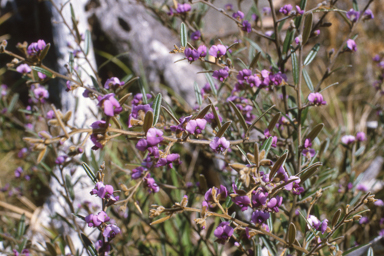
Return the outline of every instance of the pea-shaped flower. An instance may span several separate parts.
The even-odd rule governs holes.
[[[266,221],[270,216],[271,215],[267,212],[257,210],[253,212],[251,218],[251,222],[255,224],[260,224]]]
[[[186,130],[191,134],[198,135],[196,134],[201,134],[202,132],[205,128],[207,121],[204,119],[198,119],[194,120],[190,120],[186,126]]]
[[[224,151],[229,148],[230,144],[224,137],[216,137],[211,141],[210,145],[211,149],[217,153],[220,153]]]
[[[209,54],[214,57],[216,58],[220,58],[221,56],[225,55],[227,50],[225,46],[220,44],[216,45],[211,46],[210,51],[209,49]]]
[[[317,92],[315,93],[310,93],[308,97],[309,102],[310,102],[314,105],[318,106],[322,105],[326,105],[326,101],[323,100],[323,96],[319,93]]]
[[[123,110],[118,101],[114,98],[115,94],[114,93],[110,93],[100,98],[99,101],[98,106],[99,106],[103,107],[104,111],[104,113],[108,116],[113,116],[120,113]]]
[[[224,244],[232,235],[234,231],[235,230],[231,227],[229,222],[221,222],[217,228],[215,229],[214,234],[217,238],[217,240],[216,241],[221,244]]]

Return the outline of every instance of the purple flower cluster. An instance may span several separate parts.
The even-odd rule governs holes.
[[[98,120],[91,124],[91,128],[93,129],[93,132],[90,137],[91,141],[94,143],[93,150],[96,150],[100,148],[103,148],[104,144],[103,143],[104,136],[103,135],[102,136],[103,132],[97,132],[94,130],[99,129],[106,129],[107,127],[106,121],[102,120]]]
[[[46,45],[45,41],[43,40],[39,40],[36,42],[34,42],[29,45],[27,49],[27,52],[29,56],[36,56],[38,55],[45,49]]]
[[[356,140],[361,142],[366,140],[366,136],[364,132],[357,132],[356,136],[350,135],[346,135],[341,138],[341,142],[346,145],[350,145],[354,143]]]
[[[120,228],[117,225],[113,224],[109,224],[106,222],[110,221],[110,217],[108,216],[106,212],[102,211],[97,214],[91,214],[85,217],[85,220],[89,227],[98,227],[102,226],[104,228],[103,235],[106,241],[111,241],[115,236],[121,232]]]
[[[209,49],[209,54],[214,57],[217,58],[219,58],[225,55],[227,51],[227,49],[224,45],[218,44],[219,45],[215,45],[211,46],[210,51]]]
[[[181,4],[179,3],[176,9],[176,12],[180,14],[181,13],[185,13],[191,11],[191,7],[190,4]]]
[[[205,57],[207,53],[207,49],[205,45],[200,45],[196,51],[196,49],[186,48],[184,51],[185,56],[190,63],[199,59],[199,58],[203,58]]]
[[[112,77],[108,79],[107,79],[104,85],[105,90],[106,89],[110,89],[110,88],[114,90],[114,91],[121,86],[124,85],[124,81],[120,81],[117,77]]]
[[[225,186],[221,185],[220,186],[219,188],[210,188],[205,194],[204,199],[205,197],[205,201],[210,207],[214,207],[216,204],[214,198],[212,194],[212,189],[215,189],[216,194],[215,195],[217,201],[224,200],[226,199],[228,195],[228,191]]]
[[[284,5],[284,6],[280,8],[279,12],[287,16],[288,15],[289,15],[292,10],[293,6],[292,8],[292,5],[288,4],[289,5]]]
[[[119,196],[114,196],[113,194],[115,193],[113,187],[110,185],[104,185],[104,183],[102,182],[97,182],[94,188],[94,189],[91,190],[90,194],[92,195],[96,195],[101,198],[107,200],[108,200],[108,205],[112,205],[113,204],[118,200],[119,200]]]
[[[225,243],[232,235],[234,231],[235,230],[231,227],[229,222],[221,222],[217,228],[215,229],[214,234],[217,238],[216,242],[220,243],[221,244],[225,244]]]
[[[211,149],[217,153],[221,153],[228,149],[230,145],[230,142],[228,141],[223,137],[216,137],[210,142],[209,146],[210,144]]]
[[[307,139],[305,139],[303,147],[304,147],[303,152],[302,150],[302,154],[308,158],[313,158],[316,153],[316,151],[310,147],[312,147],[312,145],[311,141],[308,137]]]

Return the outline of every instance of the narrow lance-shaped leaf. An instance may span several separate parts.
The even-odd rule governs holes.
[[[180,124],[179,120],[177,119],[169,109],[163,106],[160,107],[164,110],[166,111],[164,112],[167,112],[170,117],[178,124]]]
[[[271,169],[270,176],[269,174],[270,180],[272,180],[274,176],[277,172],[281,166],[283,166],[285,161],[286,161],[288,154],[289,153],[286,153],[282,155],[275,163]]]
[[[217,133],[216,136],[220,138],[221,137],[222,137],[231,124],[233,122],[231,121],[227,121],[229,122],[224,123]]]
[[[312,49],[304,61],[304,65],[306,66],[310,64],[316,56],[320,48],[320,44],[318,42]]]
[[[94,173],[87,164],[83,162],[82,165],[87,175],[92,181],[93,182],[96,184],[97,182],[96,178],[94,174]]]
[[[196,97],[197,102],[200,107],[202,104],[202,97],[201,92],[196,82],[194,84],[194,89]]]
[[[153,103],[154,115],[153,125],[154,127],[157,123],[159,119],[160,115],[162,99],[162,95],[159,93],[156,97]]]
[[[366,255],[369,256],[374,256],[374,252],[372,247],[371,246],[368,250]]]
[[[291,45],[293,41],[296,29],[292,29],[292,30],[287,32],[283,45],[283,54],[286,54],[290,48]]]
[[[312,130],[306,137],[307,138],[309,138],[311,142],[312,141],[316,138],[323,128],[324,126],[324,124],[323,123],[316,125]],[[305,139],[304,140],[305,142]]]
[[[17,231],[17,237],[18,239],[22,237],[24,235],[26,226],[25,225],[25,215],[24,212],[21,216],[18,226]]]
[[[51,44],[49,43],[47,43],[45,47],[42,51],[40,55],[40,61],[44,60],[44,59],[46,56],[50,48]]]
[[[208,113],[211,107],[211,105],[208,105],[204,108],[193,118],[194,120],[199,119],[203,119],[207,113]]]
[[[212,92],[214,96],[217,96],[217,91],[212,77],[209,73],[205,73],[205,75],[210,86]]]
[[[263,144],[260,149],[260,151],[265,150],[265,155],[267,158],[267,156],[272,144],[272,139],[274,138],[270,137],[263,143]]]
[[[304,67],[302,70],[303,77],[305,81],[307,86],[311,92],[314,92],[314,89],[313,84],[309,75],[306,69]]]
[[[19,94],[15,93],[13,96],[7,109],[7,113],[11,113],[15,107],[17,103],[19,98]]]
[[[260,159],[259,158],[259,148],[258,143],[255,143],[254,146],[254,160],[256,165],[259,166]]]
[[[260,50],[259,52],[258,50],[257,52],[252,60],[251,64],[249,66],[250,69],[255,68],[256,65],[258,61],[261,54]]]
[[[301,175],[300,178],[300,183],[303,184],[308,178],[313,177],[313,174],[317,171],[318,167],[322,166],[323,165],[319,162],[318,162],[303,170]]]
[[[31,70],[32,69],[38,72],[45,74],[46,76],[51,78],[52,76],[53,78],[53,74],[49,71],[43,68],[36,66],[31,66]]]
[[[209,100],[211,104],[211,108],[214,115],[216,121],[220,130],[221,126],[222,128],[222,124],[221,124],[219,116],[215,107],[211,99],[209,97],[208,100]]]
[[[85,33],[84,47],[85,47],[84,51],[85,55],[88,55],[90,48],[92,38],[91,40],[91,34],[89,30],[87,29]]]
[[[98,91],[100,91],[100,87],[95,77],[93,76],[91,76],[91,78],[94,88]]]
[[[299,64],[297,58],[296,53],[292,51],[291,54],[292,68],[293,78],[295,85],[297,85],[299,80]]]
[[[288,238],[288,244],[291,245],[293,244],[296,238],[296,229],[295,225],[291,222],[288,229],[288,235],[287,240]]]
[[[335,226],[339,220],[339,219],[341,215],[341,209],[338,209],[334,215],[331,222],[331,227],[335,227]]]
[[[72,52],[70,52],[69,55],[69,61],[70,71],[72,74],[74,67],[74,56]]]
[[[137,80],[139,81],[139,87],[140,91],[142,94],[142,100],[144,104],[148,104],[148,102],[146,92],[143,84],[141,80],[142,79]]]
[[[97,256],[98,254],[93,244],[87,236],[82,233],[81,234],[81,238],[83,242],[83,244],[89,253],[93,256]]]
[[[281,116],[281,113],[280,112],[278,113],[273,117],[268,126],[268,129],[271,133],[272,131],[276,126],[276,125],[279,120]]]
[[[54,245],[48,242],[46,242],[47,251],[48,250],[50,255],[55,256],[57,255],[57,253]]]
[[[237,107],[232,101],[229,101],[230,104],[239,120],[240,123],[244,130],[245,131],[249,130],[248,129],[248,127],[245,120],[243,115]]]
[[[248,130],[246,132],[244,137],[247,137],[248,134],[255,124],[267,113],[273,108],[276,106],[274,105],[272,106],[268,109],[254,121],[253,122],[248,128]],[[255,104],[254,101],[253,103]]]
[[[152,111],[147,111],[144,118],[143,129],[143,130],[146,134],[151,127],[152,127],[154,120],[154,116]]]
[[[306,17],[305,19],[303,32],[302,41],[302,45],[305,45],[309,38],[312,30],[313,16],[312,12],[311,14],[310,12]]]
[[[179,29],[181,29],[180,33],[181,39],[181,45],[184,47],[186,47],[188,38],[187,30],[186,26],[184,22],[181,23],[181,28]]]
[[[359,6],[358,8],[357,0],[353,0],[353,8],[355,11],[359,11]]]

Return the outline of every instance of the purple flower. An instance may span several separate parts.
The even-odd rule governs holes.
[[[107,214],[103,211],[102,211],[97,214],[98,215],[92,214],[91,214],[85,217],[85,220],[89,227],[97,227],[101,225],[102,223],[107,222],[110,220],[110,219]]]
[[[29,250],[28,249],[24,249],[20,252],[22,253],[20,255],[19,252],[15,249],[13,249],[14,256],[20,256],[18,255],[26,256],[30,256]]]
[[[6,96],[7,94],[8,86],[4,84],[0,85],[0,95],[2,96]]]
[[[55,114],[53,110],[49,110],[46,115],[46,118],[49,120],[55,118]]]
[[[383,237],[384,235],[384,229],[382,229],[378,232],[379,234],[379,236]]]
[[[233,12],[232,17],[236,19],[241,20],[244,18],[244,13],[240,11],[238,11],[234,13]]]
[[[246,32],[249,33],[252,31],[252,27],[250,22],[246,20],[244,20],[242,24],[242,28],[241,29]]]
[[[154,179],[152,178],[151,177],[149,173],[148,173],[146,177],[143,179],[144,183],[144,186],[148,188],[148,192],[151,193],[155,193],[159,192],[160,189],[159,188],[157,184],[156,184]]]
[[[39,101],[43,103],[45,98],[46,100],[49,96],[49,93],[45,88],[41,87],[37,87],[37,88],[33,90],[33,91],[35,98],[39,100]]]
[[[228,77],[229,73],[229,68],[227,67],[223,68],[225,69],[215,70],[212,75],[212,76],[222,82]]]
[[[296,5],[297,13],[301,15],[305,14],[304,13],[304,10],[301,10],[300,6]]]
[[[352,135],[346,135],[342,137],[341,140],[342,143],[348,145],[353,144],[356,140],[356,138]]]
[[[42,80],[44,80],[47,76],[44,74],[40,72],[37,73],[39,78]]]
[[[372,11],[369,9],[368,9],[364,12],[363,19],[363,20],[367,20],[374,19],[374,15]]]
[[[313,215],[309,215],[309,216],[307,220],[310,225],[310,227],[308,224],[308,228],[311,228],[312,227],[317,230],[320,227],[321,223],[318,219],[318,218]]]
[[[310,102],[315,105],[319,106],[322,105],[326,105],[326,101],[323,100],[323,96],[320,93],[316,92],[314,93],[310,93],[308,97],[309,102]]]
[[[366,136],[364,132],[357,132],[356,137],[357,140],[360,141],[365,141],[366,140]]]
[[[211,46],[210,51],[209,49],[209,54],[214,57],[216,58],[220,58],[221,56],[225,55],[227,50],[225,46],[220,44],[216,45]]]
[[[280,8],[279,12],[284,14],[285,15],[289,15],[293,7],[291,6],[293,5],[287,4],[289,5],[284,5],[284,6]]]
[[[181,163],[180,159],[180,155],[175,153],[173,153],[168,155],[164,158],[159,159],[159,160],[155,166],[155,167],[159,167],[163,166],[168,165],[169,168],[173,168],[173,163],[181,164],[179,163]]]
[[[227,198],[228,194],[228,192],[225,186],[221,185],[220,184],[220,188],[215,188],[216,190],[216,199],[219,200],[224,200]],[[214,207],[215,206],[215,202],[212,193],[212,188],[210,188],[205,194],[204,199],[205,197],[205,201],[210,207]]]
[[[311,158],[315,156],[316,152],[314,149],[310,148],[308,149],[304,149],[302,152],[302,154],[308,158]]]
[[[224,7],[225,9],[229,11],[233,9],[233,5],[231,4],[226,4]]]
[[[107,80],[104,85],[105,90],[106,89],[108,89],[113,88],[111,89],[115,90],[121,86],[124,85],[124,81],[120,81],[117,77],[112,77],[108,79]]]
[[[374,205],[381,207],[384,206],[384,204],[383,200],[379,199],[375,202],[374,201]]]
[[[190,120],[187,125],[186,128],[187,131],[191,134],[198,135],[196,134],[201,134],[202,132],[205,128],[207,121],[204,119],[197,119],[195,120]]]
[[[32,71],[32,70],[29,66],[28,64],[23,64],[19,65],[16,69],[17,72],[24,74],[26,74]]]
[[[198,30],[197,30],[191,34],[191,40],[197,41],[196,40],[200,39],[201,35],[201,32]]]
[[[128,126],[129,128],[137,125],[142,125],[145,115],[148,111],[152,111],[153,113],[153,110],[149,104],[144,104],[146,105],[132,105],[132,109],[130,115],[129,113],[128,122]]]
[[[189,48],[186,48],[184,51],[184,53],[187,59],[190,63],[199,59],[200,55],[197,50]]]
[[[275,197],[270,199],[268,203],[267,202],[267,207],[275,212],[279,212],[279,207],[281,206],[283,198],[281,196],[277,196]]]
[[[26,148],[22,148],[18,153],[18,158],[24,158],[26,155],[28,151],[28,149]]]
[[[58,165],[63,165],[65,161],[67,158],[67,156],[63,155],[64,156],[60,156],[56,158],[55,163]]]
[[[187,4],[178,4],[176,11],[178,13],[185,13],[189,11],[191,11],[191,7],[190,5],[186,3]]]
[[[147,133],[147,141],[149,146],[156,146],[161,142],[162,142],[164,138],[162,137],[163,133],[162,131],[155,128],[150,128]]]
[[[140,93],[138,94],[136,94],[133,99],[131,103],[134,105],[137,105],[142,104],[143,95]],[[146,94],[147,99],[151,99],[152,97],[152,95],[150,94]]]
[[[346,14],[347,18],[351,20],[352,22],[356,22],[359,19],[360,15],[359,11],[355,11],[354,9],[350,9]]]
[[[133,179],[137,179],[141,177],[146,170],[147,172],[147,169],[141,166],[140,166],[136,168],[131,171],[131,178]]]
[[[252,21],[253,19],[256,23],[258,21],[259,17],[259,16],[254,13],[251,15]]]
[[[214,234],[217,239],[216,241],[221,244],[224,244],[232,235],[234,231],[235,230],[231,227],[229,222],[221,222],[217,228],[215,229]]]
[[[269,7],[264,7],[263,6],[262,11],[264,15],[269,15],[271,12],[271,8]]]
[[[120,229],[117,225],[113,224],[110,224],[106,226],[103,233],[103,236],[110,241],[111,240],[122,231]]]
[[[99,103],[97,105],[104,108],[104,113],[108,116],[115,116],[115,115],[120,113],[123,110],[118,101],[114,98],[115,94],[113,93],[111,93],[104,96],[99,99]]]
[[[363,184],[359,184],[356,186],[356,190],[364,192],[367,192],[368,190],[367,186]]]
[[[360,218],[359,223],[362,224],[368,224],[369,222],[369,218],[365,216],[364,216]]]
[[[21,167],[17,167],[14,173],[14,174],[16,178],[20,178],[23,172],[23,169]]]
[[[346,47],[348,51],[356,52],[357,51],[357,47],[355,41],[351,39],[349,39],[348,38]]]
[[[109,251],[111,250],[111,247],[109,243],[104,243],[103,239],[99,240],[95,243],[95,248],[99,253],[104,252],[105,255],[109,255]],[[100,255],[102,255],[101,253]]]
[[[381,60],[381,58],[379,54],[376,54],[373,58],[372,60],[375,62],[380,62]]]
[[[261,85],[261,81],[259,77],[256,74],[248,77],[248,81],[247,81],[251,88],[252,87],[259,87]]]
[[[90,194],[92,195],[96,195],[101,198],[104,199],[108,199],[112,201],[113,202],[117,201],[119,198],[118,196],[114,197],[113,192],[114,194],[114,190],[112,186],[110,185],[104,185],[103,182],[97,182],[94,188],[94,189],[91,190]]]
[[[253,191],[252,194],[252,207],[255,208],[259,208],[265,205],[268,197],[268,193],[261,190],[257,191]]]
[[[251,218],[251,222],[255,224],[260,224],[266,221],[270,216],[271,215],[267,212],[257,210],[253,212]]]
[[[297,45],[299,45],[301,42],[302,41],[300,36],[297,37],[296,36],[294,40]]]
[[[282,72],[279,72],[275,74],[269,74],[270,85],[272,85],[279,86],[283,84],[283,82],[287,80],[287,79],[286,75],[281,73]]]
[[[29,56],[35,56],[39,54],[46,46],[46,44],[44,40],[38,40],[38,42],[34,42],[29,45],[27,49],[27,52]]]
[[[220,153],[224,151],[229,148],[230,144],[229,140],[228,142],[224,137],[216,137],[211,141],[210,145],[211,149],[217,153]]]
[[[207,53],[207,49],[205,45],[200,45],[197,50],[197,51],[199,55],[199,57],[205,58],[203,57],[205,57]]]
[[[206,83],[202,89],[201,90],[202,97],[203,96],[206,94],[208,94],[212,92],[212,91],[211,87],[209,83]],[[218,89],[218,88],[217,84],[214,84],[215,88]]]
[[[252,76],[252,71],[248,69],[244,69],[241,71],[239,71],[238,75],[236,77],[239,82],[240,83],[244,83],[242,82],[247,81],[250,76]]]
[[[234,203],[240,207],[242,211],[243,211],[247,210],[251,203],[251,201],[249,197],[247,196],[243,190],[238,190],[236,185],[233,182],[232,187],[235,194],[231,194],[231,198]]]

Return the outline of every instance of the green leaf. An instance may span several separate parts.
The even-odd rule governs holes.
[[[288,31],[286,34],[286,35],[283,45],[283,54],[286,54],[288,51],[293,41],[296,29],[291,30],[293,31]]]
[[[19,239],[25,234],[26,227],[25,222],[25,215],[24,212],[21,216],[19,223],[18,222],[17,234],[16,238]]]
[[[252,60],[250,66],[249,64],[249,69],[255,68],[255,66],[257,63],[259,59],[260,55],[261,52],[257,51],[253,59]]]
[[[18,101],[19,97],[19,94],[15,93],[13,96],[7,109],[7,113],[11,113],[16,105]]]
[[[89,30],[87,29],[85,33],[85,37],[84,46],[85,47],[84,52],[87,57],[88,54],[90,49],[91,43],[91,34]]]
[[[197,102],[200,107],[202,104],[202,97],[201,92],[199,88],[197,83],[195,81],[194,84],[194,89],[196,97]]]
[[[299,16],[295,18],[295,26],[297,29],[300,25],[302,18],[302,16]],[[307,0],[301,0],[299,5],[301,9],[301,10],[305,10],[307,2]]]
[[[314,89],[313,84],[309,75],[306,69],[304,67],[302,70],[303,77],[307,86],[311,92],[314,92]]]
[[[272,144],[272,139],[274,138],[270,137],[263,143],[263,144],[260,148],[260,153],[263,150],[265,150],[265,156],[267,157],[268,154]]]
[[[153,103],[154,115],[153,125],[154,127],[157,123],[159,119],[160,115],[162,99],[162,95],[159,93],[156,97]]]
[[[55,256],[57,255],[56,250],[54,245],[48,242],[46,242],[47,251],[48,250],[50,255]]]
[[[358,8],[357,0],[353,0],[353,8],[355,11],[359,11],[359,6]]]
[[[205,75],[209,84],[213,94],[216,97],[217,96],[217,92],[213,79],[211,75],[207,73],[205,73]]]
[[[292,51],[291,53],[292,67],[293,78],[295,85],[297,85],[299,80],[299,64],[297,58],[296,53]]]
[[[184,47],[188,46],[187,45],[188,35],[186,26],[184,22],[182,22],[181,25],[180,30],[181,30],[180,34],[181,40],[181,45]]]
[[[306,66],[310,64],[316,56],[320,48],[320,44],[318,42],[312,49],[304,61],[304,65]]]
[[[83,244],[89,253],[93,256],[97,256],[98,254],[93,244],[89,239],[87,236],[82,233],[81,234],[81,238],[83,242]]]
[[[272,106],[263,113],[251,124],[246,132],[244,137],[247,137],[248,134],[254,125],[267,113],[273,108],[276,106],[274,105]],[[254,100],[253,103],[255,104]],[[256,105],[257,107],[257,104]]]
[[[222,127],[219,130],[216,135],[216,137],[220,137],[219,138],[223,136],[226,131],[229,127],[231,125],[232,121],[227,121],[229,122],[224,123]]]
[[[154,122],[154,115],[152,111],[147,111],[145,115],[143,125],[142,127],[145,134],[148,132],[148,131],[152,126]]]
[[[208,99],[210,102],[212,111],[214,115],[216,121],[220,130],[221,126],[222,128],[222,124],[221,124],[219,116],[215,107],[211,99],[209,97]]]
[[[44,59],[46,56],[50,48],[51,44],[49,43],[47,43],[45,48],[44,48],[40,54],[40,61],[44,60]]]
[[[46,76],[51,78],[53,75],[52,73],[45,69],[37,66],[31,66],[31,70],[32,69],[38,72],[45,74]]]
[[[82,165],[86,173],[91,180],[96,184],[97,182],[96,178],[93,171],[90,168],[84,161],[82,164]]]
[[[313,15],[311,12],[310,14],[306,16],[304,26],[302,40],[302,45],[305,45],[309,38],[312,30],[313,16]]]
[[[95,77],[94,76],[90,76],[94,87],[97,91],[100,91],[100,87]]]
[[[70,3],[70,7],[71,17],[73,20],[76,20],[75,14],[72,3]]]
[[[368,250],[367,254],[365,255],[370,256],[374,256],[374,252],[372,247],[371,246]]]
[[[74,67],[74,57],[73,52],[70,52],[69,55],[69,61],[70,71],[72,74]]]
[[[142,100],[144,104],[148,104],[148,102],[146,92],[142,82],[142,79],[137,80],[139,81],[139,87],[140,91],[142,94]]]
[[[260,52],[264,59],[266,57],[265,53],[264,53],[259,45],[250,39],[246,37],[244,37],[251,45],[253,47],[259,52]]]
[[[358,250],[358,249],[366,247],[371,245],[371,243],[368,243],[368,244],[357,246],[350,249],[346,251],[341,255],[346,256],[354,251]]]
[[[71,180],[71,176],[67,174],[65,177],[65,181],[66,185],[67,188],[71,199],[74,200],[75,195],[74,192],[73,186]]]
[[[234,111],[236,115],[239,120],[240,123],[244,130],[245,131],[249,130],[248,129],[248,127],[245,120],[243,115],[237,107],[232,101],[229,101],[230,104]]]

